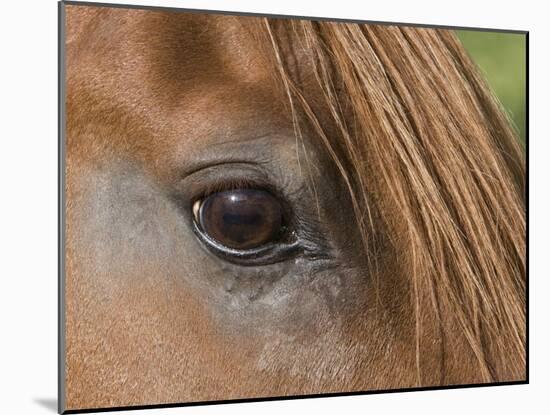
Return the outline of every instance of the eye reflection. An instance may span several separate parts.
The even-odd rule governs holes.
[[[270,193],[264,190],[254,189],[234,189],[215,193],[202,200],[196,202],[193,208],[194,217],[201,230],[210,238],[231,249],[247,250],[257,248],[279,239],[284,229],[283,216],[283,209],[278,199]]]

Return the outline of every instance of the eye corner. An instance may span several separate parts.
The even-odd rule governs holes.
[[[199,221],[199,213],[202,200],[203,199],[197,199],[193,202],[191,210],[193,216],[193,220],[198,223]]]

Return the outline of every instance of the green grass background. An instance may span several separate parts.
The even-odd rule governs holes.
[[[499,33],[461,30],[456,32],[459,38],[471,56],[480,68],[486,79],[505,109],[509,114],[512,121],[519,133],[521,141],[525,144],[526,118],[526,35],[522,34]]]

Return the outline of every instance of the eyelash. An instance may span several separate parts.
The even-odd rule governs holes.
[[[275,196],[281,198],[281,190],[266,181],[258,180],[254,180],[249,178],[233,177],[204,184],[204,185],[201,191],[193,200],[204,199],[214,193],[231,190],[242,189],[251,189],[253,188],[264,189],[270,192]]]

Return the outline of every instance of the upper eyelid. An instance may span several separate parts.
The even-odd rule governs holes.
[[[230,190],[244,189],[257,188],[265,188],[269,191],[272,186],[267,183],[263,181],[258,181],[253,179],[247,178],[238,178],[231,177],[218,181],[208,183],[201,193],[201,198],[206,198],[212,194]]]
[[[249,169],[253,170],[257,172],[261,172],[261,167],[269,162],[265,161],[252,161],[244,159],[235,159],[231,158],[229,161],[224,159],[211,161],[207,163],[202,164],[188,171],[186,171],[181,175],[181,179],[184,180],[191,178],[195,176],[204,174],[204,172],[208,172],[211,170],[215,170],[219,168],[238,168]]]
[[[290,135],[279,132],[269,131],[264,134],[256,136],[240,135],[240,138],[233,139],[219,140],[210,143],[202,149],[193,152],[193,157],[183,163],[183,168],[179,170],[179,176],[184,177],[189,176],[195,172],[220,165],[241,164],[257,164],[259,165],[268,164],[274,160],[270,155],[273,149],[274,143],[284,142],[289,139]]]
[[[267,190],[284,201],[288,200],[288,190],[280,180],[269,173],[261,163],[253,163],[232,162],[220,164],[211,165],[193,172],[182,179],[179,185],[184,195],[192,202],[198,199],[206,197],[216,192],[240,188],[251,188],[255,187]]]
[[[183,177],[181,181],[194,182],[198,182],[203,181],[214,175],[223,171],[225,173],[228,169],[238,174],[242,173],[246,173],[253,177],[264,179],[267,179],[267,174],[261,167],[261,163],[255,163],[239,161],[232,161],[228,162],[223,162],[207,165],[199,169],[193,171]]]

